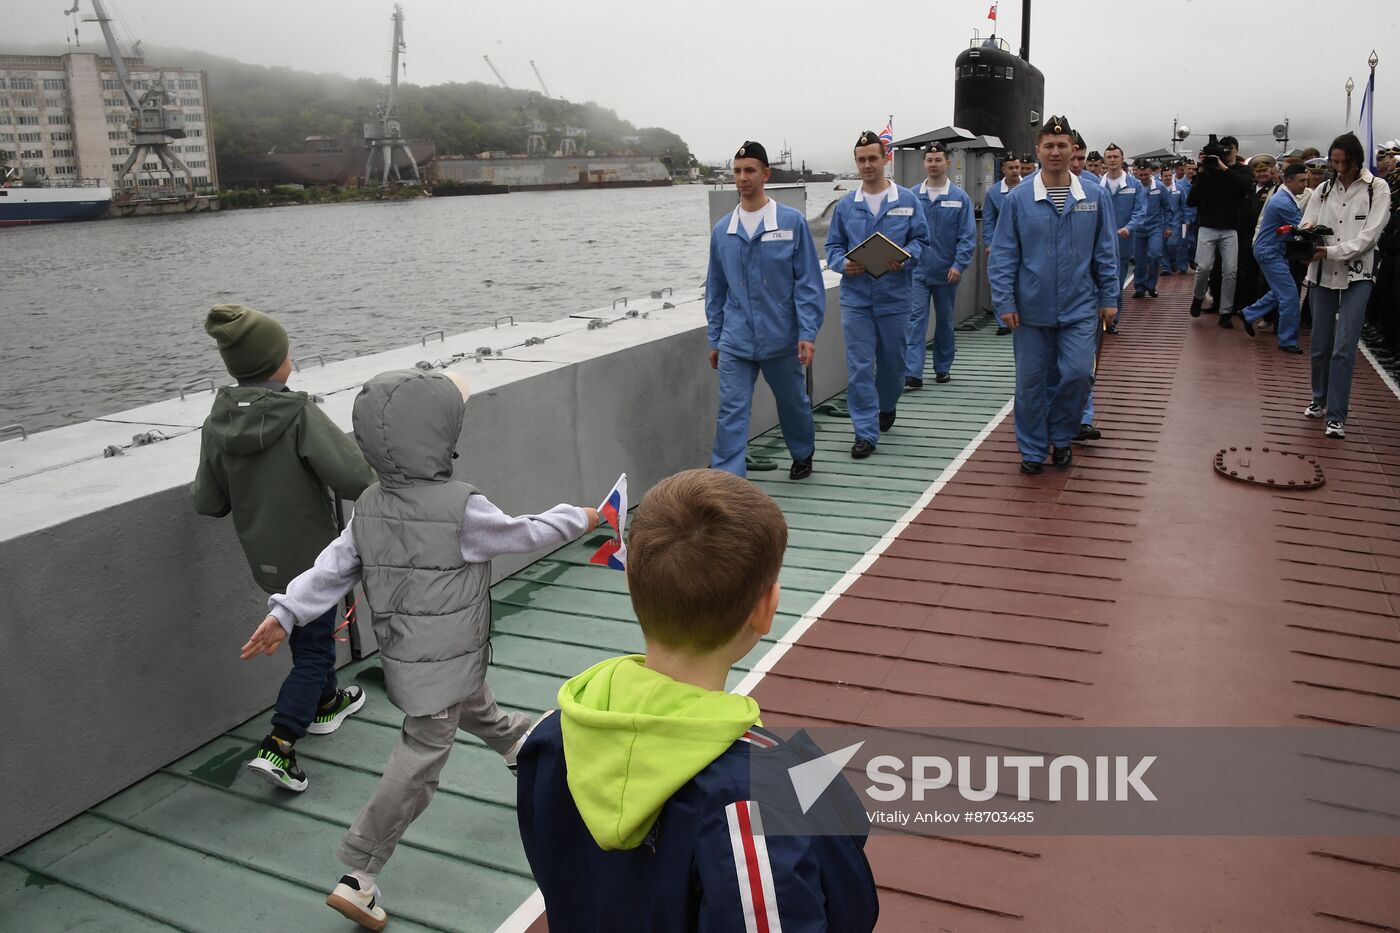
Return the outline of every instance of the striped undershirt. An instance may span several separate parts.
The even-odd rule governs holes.
[[[1057,211],[1062,213],[1071,188],[1067,185],[1056,187],[1047,186],[1046,189],[1047,196],[1054,205]]]

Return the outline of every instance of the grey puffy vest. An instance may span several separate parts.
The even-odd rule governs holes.
[[[410,716],[425,716],[440,712],[481,691],[490,654],[490,563],[468,564],[462,559],[459,538],[472,485],[452,480],[452,459],[466,407],[456,386],[440,375],[416,370],[384,373],[368,381],[354,403],[353,421],[356,440],[379,477],[358,499],[351,528],[362,565],[361,578],[371,623],[379,646],[389,700]]]

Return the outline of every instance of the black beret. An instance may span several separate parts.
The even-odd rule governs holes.
[[[747,158],[755,159],[761,162],[765,167],[769,166],[769,160],[764,147],[760,143],[752,141],[747,141],[736,151],[734,159]]]

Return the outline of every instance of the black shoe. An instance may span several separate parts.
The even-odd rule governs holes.
[[[298,766],[292,743],[279,740],[268,734],[258,748],[254,758],[245,764],[246,769],[274,786],[299,793],[305,790],[308,783],[305,773]]]
[[[1202,313],[1203,299],[1193,299],[1190,306],[1190,315],[1194,318],[1200,317]]]
[[[875,445],[869,441],[864,439],[860,439],[855,442],[851,449],[851,457],[854,459],[864,459],[870,456],[876,449]]]
[[[935,377],[935,381],[940,384],[945,384],[950,382],[951,378],[950,374],[946,372],[941,373],[936,373]]]
[[[813,471],[813,459],[810,455],[808,458],[798,461],[796,460],[792,463],[789,474],[790,479],[795,480],[801,480],[810,476]]]
[[[1252,322],[1250,322],[1245,314],[1242,312],[1239,316],[1243,328],[1247,335],[1251,337],[1254,337],[1256,333]]]
[[[1100,431],[1091,423],[1086,423],[1081,425],[1077,434],[1074,440],[1079,441],[1096,440],[1101,439],[1102,435]]]
[[[882,412],[879,413],[879,428],[882,433],[889,431],[895,422],[896,418],[896,411]]]
[[[1020,465],[1020,473],[1028,475],[1040,475],[1043,471],[1043,463],[1030,460],[1023,460]]]
[[[1116,335],[1118,332],[1118,326],[1116,322],[1109,324],[1105,331],[1107,334]]]
[[[1133,299],[1138,300],[1142,299],[1146,296],[1144,291],[1135,291],[1132,296]]]
[[[1157,299],[1159,296],[1156,290],[1148,290],[1146,294],[1148,298],[1153,299]]]
[[[1300,355],[1302,352],[1301,348],[1297,346],[1279,346],[1279,351],[1296,355]]]
[[[923,388],[923,381],[921,378],[911,377],[906,377],[905,382],[905,388],[908,390],[915,390]]]
[[[1012,328],[1003,325],[999,325],[994,333],[998,336],[1002,336],[1012,333]]]
[[[1072,459],[1072,447],[1068,445],[1061,448],[1055,448],[1052,453],[1052,462],[1055,467],[1062,470],[1067,468],[1071,465]]]
[[[1232,315],[1228,313],[1220,313],[1218,322],[1220,327],[1226,329],[1233,329]]]

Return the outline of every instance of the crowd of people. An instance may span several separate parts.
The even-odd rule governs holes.
[[[486,682],[491,653],[490,561],[499,555],[532,553],[574,541],[599,525],[599,510],[562,503],[538,514],[510,516],[452,472],[470,391],[460,375],[415,369],[375,375],[354,399],[352,441],[303,393],[290,390],[290,339],[275,318],[238,304],[213,307],[205,323],[237,385],[220,388],[204,428],[193,499],[200,514],[232,517],[254,580],[269,594],[268,613],[240,651],[245,661],[289,643],[293,663],[278,695],[269,731],[246,766],[252,774],[290,793],[308,790],[296,743],[335,731],[367,701],[362,688],[337,684],[334,643],[341,604],[357,582],[378,645],[388,699],[405,717],[380,782],[335,852],[345,869],[325,903],[372,931],[389,922],[377,881],[406,829],[428,808],[459,729],[474,734],[518,776],[517,815],[523,845],[555,930],[778,929],[872,930],[880,911],[862,835],[764,835],[764,812],[748,779],[754,755],[790,766],[808,752],[762,728],[754,700],[725,692],[726,675],[772,629],[788,528],[774,500],[743,478],[753,388],[760,373],[772,389],[796,481],[812,475],[816,440],[803,369],[813,361],[826,303],[816,247],[803,216],[763,193],[770,172],[764,147],[745,141],[732,162],[740,205],[712,230],[706,302],[710,365],[718,371],[720,399],[711,469],[681,472],[652,487],[631,520],[626,578],[647,653],[605,660],[561,684],[557,708],[537,720],[500,707]],[[1121,331],[1130,265],[1136,302],[1155,299],[1159,274],[1195,274],[1192,316],[1211,308],[1223,328],[1239,317],[1250,336],[1272,318],[1281,350],[1299,352],[1299,284],[1306,286],[1312,325],[1312,417],[1325,417],[1328,436],[1343,437],[1356,343],[1364,335],[1380,362],[1396,365],[1396,213],[1400,194],[1393,147],[1382,153],[1389,184],[1371,175],[1357,138],[1346,133],[1329,147],[1323,179],[1306,160],[1239,159],[1232,139],[1213,140],[1198,161],[1126,165],[1120,146],[1091,153],[1064,116],[1040,127],[1034,154],[1007,155],[983,206],[983,243],[999,332],[1012,334],[1016,366],[1015,431],[1023,474],[1070,466],[1073,441],[1094,438],[1092,384],[1100,333]],[[894,425],[902,393],[923,390],[929,321],[935,383],[952,381],[955,293],[977,250],[974,202],[950,177],[947,149],[930,143],[917,189],[886,179],[884,142],[867,130],[852,147],[862,186],[837,204],[825,244],[827,268],[839,274],[854,459],[869,458]],[[356,504],[342,529],[328,492]],[[1287,228],[1316,229],[1301,257]],[[839,779],[828,794],[852,793]]]

